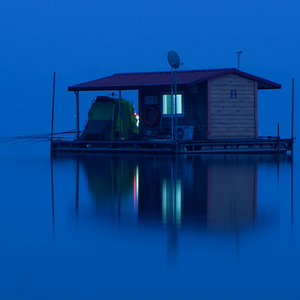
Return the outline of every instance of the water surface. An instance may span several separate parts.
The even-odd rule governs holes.
[[[300,266],[299,219],[299,194],[296,158],[292,161],[291,156],[245,155],[154,156],[146,155],[56,155],[50,159],[48,143],[32,147],[26,147],[1,151],[1,200],[0,204],[1,272],[0,294],[2,299],[197,299],[300,299],[298,270]]]

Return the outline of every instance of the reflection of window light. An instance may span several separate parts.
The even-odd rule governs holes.
[[[162,183],[162,220],[164,224],[171,221],[172,223],[176,223],[178,225],[182,224],[181,223],[182,199],[182,188],[181,179],[177,179],[176,184],[173,184],[173,188],[171,192],[171,184],[170,180],[163,180]],[[176,201],[175,198],[175,194],[176,196]],[[170,193],[173,192],[173,194]],[[172,195],[173,199],[171,197]]]
[[[181,223],[181,219],[182,201],[182,193],[181,180],[178,179],[176,185],[176,224],[180,225]]]
[[[162,183],[162,218],[163,224],[166,224],[167,222],[167,208],[168,204],[167,203],[169,202],[167,198],[167,181],[164,179]]]
[[[164,94],[162,95],[163,111],[163,115],[166,116],[171,116],[172,112],[171,94]],[[183,115],[183,94],[177,94],[176,100],[177,104],[177,115]],[[175,115],[175,95],[173,95],[173,112]]]

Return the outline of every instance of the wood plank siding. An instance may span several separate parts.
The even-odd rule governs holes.
[[[216,79],[210,80],[208,87],[210,96],[208,100],[209,104],[209,110],[210,136],[207,138],[216,139],[244,139],[255,138],[257,131],[256,82],[250,79],[235,74],[231,74]]]

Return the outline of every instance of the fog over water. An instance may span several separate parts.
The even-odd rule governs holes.
[[[297,164],[297,151],[293,161],[291,156],[243,155],[152,156],[146,155],[55,155],[50,160],[49,143],[37,143],[32,145],[22,144],[1,149],[1,175],[0,234],[1,240],[0,279],[0,294],[2,299],[61,299],[65,298],[82,299],[151,299],[155,298],[188,299],[249,299],[281,298],[298,299],[300,295],[298,285],[300,221],[298,217],[300,212]]]
[[[291,137],[291,82],[295,78],[295,137],[299,131],[299,84],[300,80],[299,1],[242,1],[234,0],[188,1],[160,0],[144,1],[96,0],[30,1],[11,0],[0,2],[1,63],[0,68],[1,95],[0,124],[0,242],[0,299],[20,299],[247,299],[299,299],[300,237],[299,173],[298,169],[299,153],[297,141],[294,156],[242,155],[157,156],[139,155],[57,155],[50,158],[50,144],[44,141],[17,139],[4,144],[2,138],[50,133],[53,72],[56,76],[54,132],[74,129],[76,122],[75,96],[66,87],[118,73],[168,71],[167,52],[175,50],[183,63],[179,70],[213,69],[237,67],[237,52],[242,50],[240,65],[242,71],[282,84],[281,90],[258,90],[258,136],[276,136],[278,122],[282,139]],[[80,129],[83,129],[91,101],[101,93],[80,93]],[[123,91],[122,96],[137,103],[137,91]]]

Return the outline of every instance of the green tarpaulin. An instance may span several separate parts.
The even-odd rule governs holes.
[[[110,140],[114,140],[119,137],[119,99],[114,99],[110,97],[98,96],[89,111],[88,116],[88,121],[82,134],[78,140],[93,141]],[[121,99],[121,124],[122,138],[126,140],[130,140],[130,135],[138,132],[132,104],[129,102]]]

